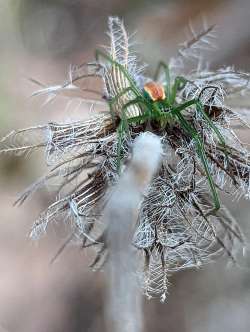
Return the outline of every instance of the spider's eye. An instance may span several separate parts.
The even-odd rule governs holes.
[[[144,90],[146,93],[150,98],[153,101],[163,100],[166,99],[165,92],[165,91],[162,85],[158,83],[151,81],[153,82],[149,82],[144,85]]]

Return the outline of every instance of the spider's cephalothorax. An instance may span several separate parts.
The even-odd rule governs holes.
[[[146,83],[143,88],[146,95],[147,96],[153,101],[158,101],[167,99],[166,98],[166,96],[164,88],[162,85],[153,81]]]

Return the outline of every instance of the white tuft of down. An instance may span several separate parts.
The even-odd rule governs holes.
[[[134,176],[136,181],[141,187],[142,190],[145,190],[147,185],[150,183],[152,177],[158,169],[162,157],[163,151],[161,141],[159,137],[149,132],[146,132],[141,134],[135,139],[133,149],[133,156],[131,164],[128,173],[130,176]]]
[[[128,167],[124,172],[111,194],[110,199],[105,209],[103,220],[107,228],[107,244],[109,252],[108,271],[107,282],[108,280],[108,291],[107,298],[108,302],[106,315],[108,331],[116,332],[140,332],[142,328],[142,307],[140,290],[136,282],[136,272],[138,263],[136,257],[132,244],[134,230],[138,218],[140,206],[143,198],[143,194],[160,166],[162,153],[162,147],[160,138],[152,133],[147,132],[138,136],[134,141],[132,157]]]

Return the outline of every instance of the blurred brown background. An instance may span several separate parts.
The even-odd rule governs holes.
[[[70,65],[92,59],[94,50],[98,46],[107,43],[107,16],[112,15],[122,16],[129,32],[137,31],[137,49],[144,61],[150,64],[148,72],[155,70],[156,59],[163,59],[167,62],[176,51],[179,43],[186,39],[185,31],[189,21],[200,28],[203,15],[210,24],[217,23],[217,49],[207,57],[214,67],[234,64],[238,69],[250,70],[250,0],[212,0],[208,1],[194,0],[125,0],[0,0],[0,136],[13,129],[55,120],[65,120],[88,110],[73,104],[70,113],[66,106],[66,101],[59,101],[42,108],[42,100],[28,98],[36,87],[26,79],[32,77],[49,84],[61,82],[66,76]],[[0,332],[103,332],[104,282],[102,272],[93,272],[88,269],[89,255],[70,245],[53,265],[49,265],[49,261],[65,238],[64,226],[56,225],[45,238],[38,242],[31,242],[27,235],[34,219],[49,203],[49,191],[40,191],[21,208],[13,208],[12,204],[17,194],[45,171],[42,155],[37,154],[26,158],[1,156],[0,167],[0,200],[1,204],[0,235]],[[166,303],[162,304],[157,300],[145,301],[145,331],[167,332],[229,332],[233,331],[246,332],[250,330],[250,263],[246,269],[234,267],[227,268],[225,261],[221,260],[199,271],[187,271],[171,277],[170,294]],[[229,205],[231,212],[239,221],[249,241],[250,238],[249,202],[242,202]]]

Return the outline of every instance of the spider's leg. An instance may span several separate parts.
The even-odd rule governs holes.
[[[182,111],[191,106],[196,104],[196,100],[192,99],[192,100],[187,101],[177,106],[171,110],[172,115],[173,114],[176,114]]]
[[[185,102],[174,109],[172,111],[173,114],[178,114],[176,113],[180,112],[193,105],[197,106],[196,107],[197,112],[201,113],[203,117],[208,124],[209,126],[214,132],[218,138],[221,144],[225,150],[225,156],[226,154],[226,144],[225,140],[223,136],[213,122],[205,112],[204,113],[203,106],[200,101],[196,99],[192,99],[192,100]]]
[[[97,63],[100,63],[100,58],[102,58],[113,66],[117,68],[118,68],[128,81],[130,85],[131,88],[135,91],[137,96],[141,95],[141,93],[139,89],[137,88],[136,83],[129,73],[127,69],[122,65],[116,61],[112,59],[109,55],[99,50],[96,50],[95,55]]]
[[[165,74],[166,82],[170,84],[170,74],[169,67],[165,62],[161,61],[159,61],[157,65],[157,66],[154,76],[154,80],[156,81],[158,80],[161,69],[163,69],[163,70]]]
[[[110,99],[109,102],[110,105],[113,106],[113,104],[118,102],[121,97],[125,95],[125,94],[129,92],[133,92],[135,95],[136,96],[137,96],[133,88],[129,87],[125,88],[122,90],[115,96]]]
[[[114,118],[115,112],[113,108],[113,104],[119,100],[123,95],[129,92],[133,92],[133,94],[137,97],[142,97],[142,95],[141,91],[137,88],[136,83],[129,73],[125,66],[121,65],[121,64],[114,60],[107,54],[99,50],[96,50],[96,60],[98,64],[101,57],[102,58],[106,61],[110,63],[113,68],[118,70],[117,76],[115,73],[110,73],[113,78],[115,90],[119,91],[112,99],[111,97],[111,101],[108,101],[112,117]],[[120,77],[119,72],[124,76],[127,81],[128,82],[126,82],[122,84],[120,81]],[[128,85],[130,85],[123,88],[124,87],[120,85]],[[121,91],[118,90],[122,89]],[[117,77],[118,74],[118,79]]]
[[[213,102],[217,91],[218,91],[219,87],[219,86],[212,85],[208,85],[204,87],[203,87],[199,94],[198,98],[196,99],[200,100],[201,97],[205,90],[209,89],[213,89],[214,90],[209,99],[207,102],[209,103],[210,102],[212,103]]]
[[[110,99],[107,100],[107,102],[109,106],[111,114],[114,123],[115,118],[118,117],[115,115],[117,115],[114,108],[114,104],[118,102],[120,98],[124,96],[125,94],[129,92],[133,92],[135,95],[136,97],[136,93],[133,88],[129,87],[128,87],[122,90],[115,96]]]
[[[183,128],[194,140],[196,144],[198,155],[203,165],[211,191],[214,203],[214,208],[212,212],[209,213],[211,213],[216,211],[220,209],[220,202],[216,188],[215,184],[210,171],[204,145],[201,138],[199,134],[193,126],[184,118],[182,114],[178,111],[179,112],[175,112],[175,115],[179,121]]]
[[[174,83],[169,96],[169,104],[172,105],[175,103],[176,96],[178,91],[182,89],[183,89],[187,82],[187,81],[184,77],[178,76],[175,79]]]
[[[154,105],[141,96],[139,96],[134,99],[129,101],[125,104],[123,105],[122,110],[125,114],[126,109],[131,106],[137,104],[141,105],[143,111],[141,115],[133,117],[126,119],[130,122],[128,123],[133,123],[137,121],[137,122],[143,120],[145,121],[147,119],[154,119],[157,114],[158,113],[154,112]],[[144,107],[144,111],[143,109]]]
[[[221,145],[223,146],[224,150],[224,154],[226,158],[227,163],[229,163],[227,149],[226,143],[224,138],[219,129],[215,126],[213,122],[205,112],[204,113],[203,106],[199,100],[197,101],[196,102],[196,108],[197,112],[201,113],[203,117],[210,127],[214,132],[218,138]]]
[[[169,67],[167,64],[162,61],[160,61],[157,66],[154,77],[155,82],[156,81],[158,80],[161,69],[163,69],[165,75],[165,79],[166,89],[165,91],[167,96],[167,100],[169,100],[170,96],[170,89],[171,81]]]

